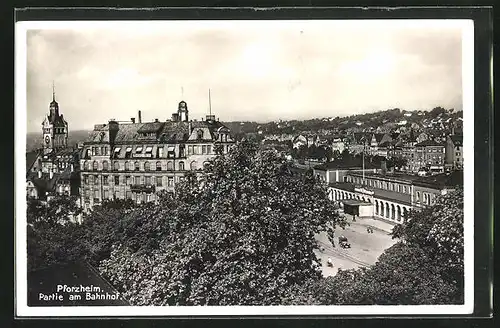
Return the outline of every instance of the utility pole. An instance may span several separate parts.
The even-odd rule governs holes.
[[[366,145],[366,141],[365,139],[363,144],[362,159],[362,168],[363,182],[363,186],[365,183],[365,160],[364,156]]]

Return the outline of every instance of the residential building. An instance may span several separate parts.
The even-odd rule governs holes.
[[[180,101],[177,112],[172,114],[172,119],[165,122],[157,120],[150,122],[142,122],[140,111],[137,123],[134,118],[129,122],[119,122],[111,119],[107,124],[97,124],[82,149],[81,168],[82,185],[81,196],[85,208],[90,208],[106,199],[131,199],[139,203],[157,200],[157,194],[161,192],[174,192],[176,184],[180,182],[188,171],[200,173],[209,162],[218,152],[227,153],[235,142],[228,128],[217,120],[214,115],[207,115],[205,120],[199,121],[189,119],[188,107],[185,101]]]
[[[420,142],[415,145],[415,155],[412,162],[410,166],[417,169],[424,168],[432,172],[444,172],[445,152],[445,146],[441,143],[439,143],[433,140],[426,140],[421,142]]]
[[[447,168],[456,169],[463,169],[463,135],[449,135],[446,141],[446,145],[445,158],[446,156],[445,164]]]

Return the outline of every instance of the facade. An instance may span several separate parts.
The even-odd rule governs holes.
[[[211,159],[219,152],[227,153],[231,147],[235,143],[228,128],[215,119],[215,115],[207,115],[204,121],[189,120],[189,114],[186,102],[181,101],[171,120],[164,122],[155,121],[143,123],[139,115],[138,122],[120,122],[112,120],[105,124],[96,125],[88,140],[84,143],[80,162],[82,183],[81,196],[85,208],[89,208],[107,199],[132,199],[138,203],[156,200],[159,192],[174,192],[175,184],[180,182],[188,171],[201,172]]]
[[[435,198],[455,189],[459,186],[463,185],[463,175],[459,171],[449,174],[443,174],[427,177],[422,177],[400,173],[385,173],[381,172],[373,173],[367,172],[364,176],[358,172],[348,172],[345,182],[340,182],[330,183],[328,188],[330,199],[338,202],[343,207],[345,200],[350,207],[353,200],[360,203],[355,205],[363,207],[363,211],[358,212],[360,216],[371,216],[396,223],[402,223],[410,210],[417,210],[435,203]],[[366,206],[367,204],[371,204],[371,208]]]
[[[463,169],[463,135],[451,135],[447,137],[446,144],[446,159],[445,161],[446,167],[453,169],[459,169],[457,170]]]
[[[411,166],[415,168],[425,168],[433,172],[444,172],[445,152],[445,146],[442,144],[432,140],[426,140],[416,144],[415,147],[415,155],[413,160]]]

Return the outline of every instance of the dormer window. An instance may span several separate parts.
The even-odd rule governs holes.
[[[130,158],[132,150],[132,147],[127,147],[126,150],[125,154],[125,158]]]
[[[197,133],[197,139],[203,139],[203,130],[198,130]]]
[[[137,147],[135,152],[137,153],[135,154],[142,153],[143,149],[143,147],[141,146],[139,146]]]

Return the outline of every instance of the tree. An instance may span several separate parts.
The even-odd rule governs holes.
[[[296,291],[294,302],[307,302],[307,304],[421,304],[463,304],[463,190],[456,190],[438,198],[435,205],[421,211],[411,211],[405,223],[394,228],[393,237],[401,240],[385,251],[372,267],[353,270],[340,270],[336,276],[317,281],[312,281],[303,288]]]
[[[28,271],[40,269],[55,264],[65,264],[74,261],[81,256],[81,250],[78,241],[80,239],[81,229],[75,219],[80,213],[75,197],[58,195],[46,203],[33,199],[27,199],[27,257]]]
[[[328,199],[325,187],[318,183],[311,174],[297,175],[290,170],[286,161],[269,152],[259,151],[253,143],[242,142],[229,155],[216,157],[202,180],[190,184],[182,183],[176,191],[171,211],[159,212],[157,221],[169,226],[158,245],[147,252],[140,253],[125,245],[116,245],[109,259],[102,262],[101,271],[135,305],[263,305],[281,304],[291,290],[307,281],[320,279],[319,262],[313,251],[318,245],[313,236],[328,223],[341,225],[345,224],[335,213],[335,205]]]

